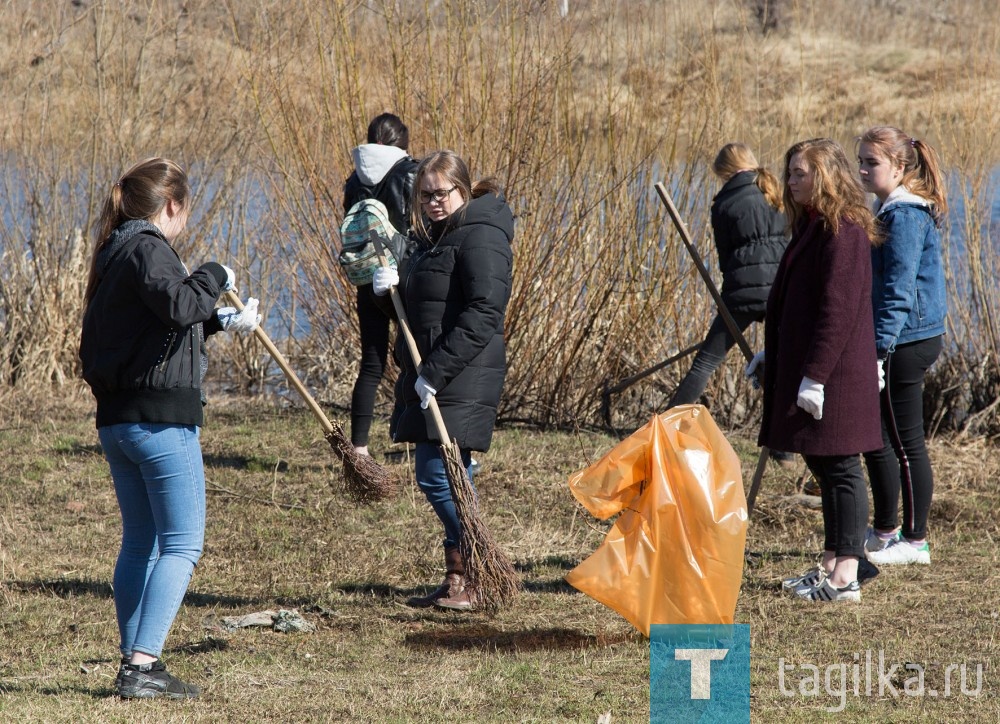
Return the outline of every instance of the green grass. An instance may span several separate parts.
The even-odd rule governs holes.
[[[117,663],[117,637],[110,583],[121,528],[109,474],[99,450],[89,403],[19,416],[0,433],[5,452],[0,473],[0,719],[12,721],[594,721],[608,711],[614,722],[647,720],[649,643],[618,615],[564,584],[564,575],[598,546],[609,524],[594,520],[572,499],[565,480],[616,444],[609,435],[501,428],[477,478],[484,517],[523,575],[525,589],[514,605],[495,617],[406,608],[404,600],[441,580],[440,527],[403,462],[391,468],[406,481],[398,499],[360,509],[348,503],[340,488],[339,465],[310,414],[270,407],[263,401],[215,401],[209,406],[203,440],[209,493],[206,550],[167,642],[164,658],[175,673],[204,687],[203,697],[191,702],[122,702],[110,694]],[[931,449],[940,485],[932,514],[934,566],[886,571],[865,590],[862,605],[807,606],[779,594],[777,579],[808,566],[822,539],[819,512],[792,506],[785,497],[795,489],[797,474],[771,467],[748,536],[748,560],[736,621],[751,624],[753,721],[928,721],[977,722],[997,720],[998,528],[993,512],[1000,453],[982,441],[959,448],[936,442]],[[779,658],[787,665],[786,690],[797,691],[805,675],[801,664],[850,666],[881,649],[888,664],[921,663],[926,687],[943,690],[947,664],[984,665],[982,691],[977,698],[962,695],[954,673],[950,698],[892,697],[849,693],[841,715],[826,713],[840,701],[820,688],[819,696],[783,695],[778,685]],[[318,628],[314,633],[283,634],[261,629],[222,630],[211,625],[217,617],[293,607]],[[732,435],[748,480],[757,454],[748,436]],[[384,424],[378,424],[372,446],[377,455],[390,448]]]

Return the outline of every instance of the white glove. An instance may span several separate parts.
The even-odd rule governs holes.
[[[253,333],[263,317],[257,312],[259,301],[251,296],[246,302],[242,311],[238,311],[235,307],[222,307],[217,310],[217,315],[224,331],[239,333]]]
[[[399,282],[399,276],[397,271],[390,267],[377,267],[374,272],[372,281],[374,293],[378,296],[383,296],[389,293],[391,287],[397,286]]]
[[[885,375],[884,366],[885,360],[880,358],[877,362],[878,372],[878,382],[879,392],[883,391],[885,387]]]
[[[421,400],[421,409],[427,409],[431,400],[436,394],[437,390],[430,386],[422,376],[418,376],[416,381],[414,387]]]
[[[822,420],[822,412],[824,400],[824,385],[808,377],[804,377],[799,388],[797,400],[797,405],[818,420]]]
[[[222,289],[224,291],[236,291],[235,280],[235,271],[226,265],[221,265],[227,274],[227,281],[223,284]]]
[[[765,350],[762,350],[755,354],[751,360],[745,367],[745,375],[751,382],[754,389],[759,389],[763,378],[763,373]]]

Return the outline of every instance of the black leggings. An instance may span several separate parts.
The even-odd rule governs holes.
[[[667,406],[696,403],[704,391],[711,376],[724,361],[727,352],[735,343],[735,339],[730,333],[721,315],[716,315],[690,369],[681,382]],[[753,321],[761,321],[762,317],[760,313],[737,313],[731,313],[737,326],[742,331],[746,330]]]
[[[885,387],[881,394],[882,449],[865,455],[872,493],[874,510],[873,525],[877,530],[891,530],[897,526],[899,497],[902,492],[903,508],[902,536],[913,541],[926,538],[928,517],[933,491],[933,476],[924,438],[923,401],[924,375],[941,353],[943,346],[942,335],[932,338],[898,346],[885,362]]]
[[[351,436],[352,444],[358,447],[368,445],[370,430],[374,415],[374,406],[378,387],[384,374],[388,356],[390,319],[377,304],[370,284],[357,288],[357,311],[360,331],[361,355],[358,375],[353,389],[351,407]]]
[[[835,456],[802,455],[806,464],[820,484],[825,537],[823,550],[834,552],[836,556],[864,557],[864,542],[868,518],[868,500],[865,480],[859,455]]]

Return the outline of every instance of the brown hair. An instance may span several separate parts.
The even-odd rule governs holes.
[[[880,242],[873,215],[866,202],[865,193],[843,148],[830,138],[815,138],[796,143],[786,151],[783,176],[784,184],[784,204],[793,232],[806,220],[807,214],[805,207],[794,201],[788,188],[789,166],[794,155],[801,154],[814,172],[812,197],[808,205],[823,218],[826,226],[832,233],[837,234],[841,219],[847,219],[862,227],[874,245]]]
[[[877,126],[869,129],[857,139],[858,144],[867,143],[873,146],[894,165],[902,164],[904,169],[901,184],[910,192],[928,200],[933,206],[935,218],[939,220],[947,214],[946,190],[936,152],[933,147],[922,140],[911,137],[898,128],[889,126]]]
[[[719,151],[712,165],[713,172],[725,183],[740,171],[752,171],[756,173],[755,183],[765,197],[766,201],[777,210],[781,211],[783,206],[780,186],[776,177],[768,170],[759,164],[757,159],[749,147],[742,143],[728,143]]]
[[[97,283],[97,259],[115,228],[126,221],[134,219],[152,220],[157,217],[168,201],[172,201],[182,208],[187,205],[190,195],[190,188],[186,173],[177,163],[164,158],[155,157],[147,159],[134,165],[125,172],[112,187],[103,205],[101,213],[94,226],[95,244],[85,297],[87,304],[92,299]]]
[[[438,150],[430,153],[421,160],[417,168],[413,184],[413,193],[411,205],[411,227],[423,238],[430,238],[419,197],[422,179],[430,173],[436,173],[456,187],[465,202],[489,193],[501,194],[501,190],[494,178],[482,179],[473,184],[467,164],[452,150]]]

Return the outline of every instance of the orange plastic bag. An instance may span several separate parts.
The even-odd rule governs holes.
[[[599,548],[565,577],[571,585],[621,614],[648,638],[651,624],[731,624],[733,620],[741,581],[748,516],[739,459],[704,406],[683,404],[655,417],[591,466],[569,478],[570,491],[593,515],[602,520],[621,513]]]

